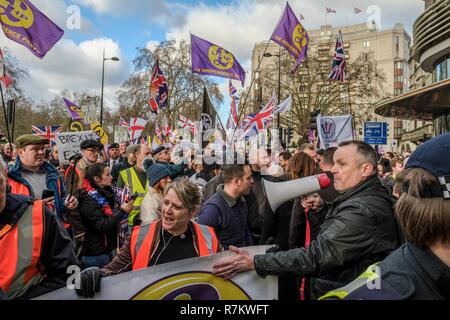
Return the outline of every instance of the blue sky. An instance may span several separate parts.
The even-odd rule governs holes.
[[[201,1],[135,0],[31,0],[31,2],[66,31],[64,36],[47,55],[43,60],[36,59],[24,48],[0,35],[0,45],[17,58],[20,64],[30,71],[30,79],[24,83],[25,94],[38,101],[49,101],[55,94],[64,89],[75,91],[90,90],[98,94],[100,90],[101,56],[104,47],[109,56],[120,56],[120,62],[108,62],[105,81],[105,104],[116,109],[115,93],[134,69],[132,62],[136,55],[136,48],[167,39],[188,39],[189,31],[224,47],[233,53],[247,71],[250,71],[250,61],[254,44],[261,41],[268,40],[285,6],[285,0],[241,0],[223,1],[205,0]],[[398,22],[402,22],[411,34],[413,21],[423,12],[423,0],[291,0],[290,4],[297,15],[301,13],[306,18],[302,22],[306,30],[318,28],[324,23],[324,7],[334,8],[338,13],[329,16],[328,22],[334,26],[349,23],[363,23],[369,15],[366,11],[371,5],[377,6],[381,14],[382,29],[391,28]],[[75,4],[80,9],[82,21],[81,29],[71,30],[67,29],[67,8]],[[222,106],[218,106],[225,121],[230,107],[228,98]],[[227,96],[227,81],[220,78],[214,78],[220,85],[225,97]],[[350,14],[356,6],[364,12],[358,16]],[[246,86],[251,82],[250,73],[247,73]],[[242,89],[239,83],[235,82],[237,88]]]

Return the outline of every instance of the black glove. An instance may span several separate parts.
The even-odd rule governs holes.
[[[102,273],[98,267],[92,267],[82,271],[80,275],[80,289],[76,289],[76,293],[80,296],[87,298],[93,297],[96,293],[100,292],[101,287],[101,283]]]
[[[278,244],[275,244],[274,246],[266,250],[266,253],[273,253],[282,251],[282,250]]]

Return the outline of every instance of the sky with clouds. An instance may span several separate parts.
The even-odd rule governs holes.
[[[286,4],[285,0],[205,0],[201,1],[189,0],[184,1],[178,0],[30,0],[34,5],[65,30],[64,36],[42,60],[35,57],[26,48],[7,39],[4,35],[0,35],[0,46],[16,57],[23,68],[28,70],[30,77],[23,85],[26,95],[37,101],[47,101],[63,89],[75,91],[85,90],[99,94],[101,87],[102,52],[104,48],[107,57],[118,57],[120,62],[106,61],[105,72],[105,104],[115,109],[115,93],[133,70],[132,62],[137,52],[136,48],[153,46],[157,42],[169,39],[188,39],[190,32],[224,47],[233,53],[247,71],[250,71],[250,61],[254,44],[258,42],[268,40]],[[370,15],[366,11],[371,6],[378,6],[380,10],[382,29],[389,29],[399,22],[403,24],[411,35],[413,22],[424,10],[423,0],[291,0],[290,4],[297,15],[301,14],[306,18],[301,22],[306,29],[316,29],[325,23],[325,7],[335,9],[337,13],[328,16],[328,23],[335,26],[365,22]],[[79,10],[81,17],[81,27],[73,29],[67,24],[74,21],[72,13]],[[226,81],[216,78],[225,94],[226,92]],[[228,109],[228,100],[223,106],[219,106],[221,113]],[[361,9],[362,13],[358,15],[353,14],[353,7]],[[245,83],[250,84],[250,72]]]

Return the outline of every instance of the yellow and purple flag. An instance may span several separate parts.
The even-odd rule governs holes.
[[[236,80],[240,80],[243,87],[245,82],[245,72],[244,70],[236,59],[233,54],[223,48],[203,39],[191,34],[191,48],[192,68],[192,72],[198,74],[214,76]]]
[[[66,98],[63,98],[66,105],[68,109],[68,111],[72,119],[73,120],[75,121],[82,120],[84,117],[82,110],[80,107]]]
[[[285,10],[282,16],[271,37],[272,40],[287,50],[297,61],[292,71],[294,72],[302,61],[306,58],[309,41],[309,37],[308,34],[299,21],[288,3],[287,2]]]
[[[51,48],[60,40],[65,32],[40,11],[28,0],[0,0],[0,22],[4,33],[6,37],[26,47],[36,56],[42,59]]]

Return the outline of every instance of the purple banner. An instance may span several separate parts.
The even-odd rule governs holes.
[[[4,34],[8,38],[28,48],[33,54],[42,59],[46,54],[63,35],[64,31],[54,23],[40,11],[28,0],[2,0],[0,3],[0,20]]]
[[[71,117],[74,121],[82,120],[83,118],[83,116],[81,108],[74,103],[69,100],[65,98],[64,97],[64,101],[68,109],[68,111]]]
[[[208,75],[231,79],[240,80],[243,87],[245,80],[245,72],[239,63],[232,54],[223,48],[203,39],[191,34],[191,44],[192,66],[192,72],[197,74]]]
[[[306,31],[301,24],[295,15],[288,2],[285,9],[285,10],[280,20],[270,39],[277,43],[281,46],[285,48],[297,61],[294,67],[293,71],[295,71],[301,62],[306,58],[308,45],[309,41],[309,37]]]

